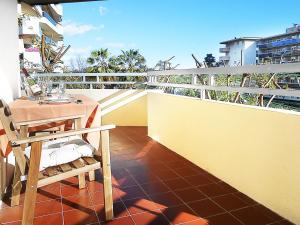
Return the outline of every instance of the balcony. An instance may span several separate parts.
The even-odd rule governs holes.
[[[61,4],[50,4],[49,6],[52,13],[57,15],[58,16],[62,16],[63,12],[63,8]]]
[[[222,53],[227,53],[231,50],[230,49],[229,47],[225,47],[223,48],[219,48],[219,52]]]
[[[48,13],[44,12],[43,11],[43,16],[40,21],[40,25],[43,32],[46,36],[51,37],[54,41],[58,41],[62,40],[63,30],[63,29],[62,25],[56,22]]]
[[[149,134],[146,127],[121,126],[111,132],[111,152],[113,173],[115,221],[107,224],[124,224],[128,225],[141,224],[157,224],[161,225],[168,224],[189,224],[206,225],[208,220],[211,224],[244,224],[243,222],[249,222],[248,214],[254,216],[251,220],[255,225],[267,221],[271,223],[279,221],[288,224],[284,219],[269,210],[205,170],[192,163],[161,144],[148,137]],[[88,182],[86,190],[79,190],[76,186],[79,180],[75,177],[70,179],[41,188],[38,194],[38,200],[36,212],[35,224],[46,224],[49,220],[53,224],[99,224],[103,224],[104,219],[103,210],[103,200],[101,191],[96,191],[103,189],[102,180],[98,179],[92,182]],[[0,216],[1,222],[7,222],[21,219],[21,205],[13,208],[3,204]],[[100,178],[100,171],[97,171],[96,177]],[[22,193],[21,199],[25,199]]]
[[[29,37],[40,36],[39,23],[38,19],[36,18],[31,18],[29,19],[24,19],[19,27],[19,35],[23,37],[24,38]]]
[[[219,75],[230,74],[235,77],[241,74],[292,73],[300,71],[300,63],[280,65],[225,67],[160,71],[153,71],[137,74],[98,74],[44,74],[39,76],[53,78],[55,86],[62,80],[67,80],[67,92],[71,94],[81,93],[96,100],[100,103],[103,124],[115,123],[118,127],[110,133],[113,182],[115,220],[106,224],[179,224],[220,225],[292,224],[287,219],[297,224],[300,220],[298,210],[299,195],[298,162],[300,155],[294,139],[300,125],[298,112],[210,100],[205,92],[249,93],[255,95],[300,96],[300,91],[252,87],[207,85],[199,84],[194,75]],[[86,189],[79,190],[76,185],[78,180],[73,178],[41,188],[39,192],[35,220],[37,224],[44,224],[46,220],[56,224],[104,224],[101,171],[97,171],[96,181],[88,182]],[[21,206],[12,208],[3,203],[0,215],[0,223],[15,222],[20,221]],[[197,98],[164,93],[164,88],[199,90],[200,94]],[[163,76],[180,76],[190,76],[191,84],[162,83]],[[102,77],[140,77],[139,81],[103,81]],[[117,89],[103,89],[112,86]]]
[[[230,56],[220,56],[219,59],[221,61],[229,61],[230,60]]]
[[[274,41],[270,43],[266,44],[258,44],[258,48],[262,49],[273,48],[288,46],[295,45],[299,45],[300,43],[300,39],[298,38],[295,38],[291,39],[287,39],[278,41]]]

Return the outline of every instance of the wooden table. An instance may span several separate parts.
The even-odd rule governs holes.
[[[50,122],[56,122],[70,119],[75,118],[75,129],[83,128],[97,127],[101,126],[101,122],[100,107],[98,107],[98,102],[95,101],[83,95],[74,95],[75,100],[80,99],[83,103],[76,103],[74,102],[66,104],[59,104],[55,105],[51,104],[40,104],[36,101],[18,99],[9,105],[12,113],[12,118],[15,123],[20,130],[20,137],[24,138],[28,136],[28,130],[33,127],[38,126],[42,127],[46,124]],[[87,137],[87,139],[97,150],[100,144],[100,133],[99,132],[95,133],[90,133]],[[85,177],[83,173],[79,178],[79,183],[81,187],[85,187]],[[4,176],[0,174],[0,193],[3,188],[5,181]],[[94,180],[94,173],[89,173],[90,180]],[[1,143],[2,147],[5,140],[3,140],[3,135],[1,139]],[[2,170],[4,164],[0,162],[0,166]],[[15,200],[18,202],[20,197],[18,195]],[[110,184],[106,182],[106,186],[111,186],[111,179]],[[22,149],[27,146],[21,145]],[[108,168],[102,168],[106,170]],[[111,215],[108,217],[112,217],[112,213]],[[110,162],[107,163],[110,165]]]
[[[25,134],[30,126],[36,126],[40,124],[45,124],[50,121],[55,121],[64,120],[75,117],[79,116],[81,119],[75,122],[77,128],[82,127],[86,128],[93,127],[101,126],[101,121],[100,108],[98,102],[87,97],[83,95],[73,95],[75,100],[82,100],[82,103],[78,104],[74,102],[66,104],[40,104],[36,101],[18,99],[13,102],[9,105],[12,113],[12,119],[20,129],[21,136]],[[97,149],[99,146],[99,134],[88,134],[87,140]]]

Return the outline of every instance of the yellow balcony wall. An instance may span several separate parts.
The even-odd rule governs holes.
[[[66,93],[75,94],[82,94],[88,96],[93,99],[99,102],[101,107],[101,112],[103,113],[102,120],[102,125],[109,124],[114,124],[118,126],[147,126],[147,91],[143,90],[132,90],[104,89],[68,89]]]
[[[148,93],[148,135],[187,159],[210,172],[231,185],[279,214],[295,223],[300,224],[300,148],[299,136],[300,120],[300,114],[291,112],[244,106],[234,104],[201,100],[185,97],[153,93]]]

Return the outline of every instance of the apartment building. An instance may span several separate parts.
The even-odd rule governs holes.
[[[259,41],[257,45],[258,49],[257,53],[259,64],[270,63],[283,63],[300,62],[300,25],[294,23],[293,27],[287,28],[285,33],[272,36],[263,38]]]
[[[261,38],[257,37],[244,37],[236,38],[219,43],[226,46],[220,48],[218,52],[226,54],[222,56],[220,56],[219,61],[223,63],[226,66],[236,66],[247,65],[256,64],[256,42]]]
[[[42,70],[42,60],[40,50],[40,41],[43,34],[45,35],[45,39],[47,43],[51,43],[57,47],[62,46],[63,42],[63,28],[61,24],[63,11],[62,5],[58,4],[54,4],[37,6],[32,6],[25,3],[20,3],[22,4],[18,4],[18,12],[19,34],[20,61],[24,66],[24,67],[30,71],[34,71],[38,72]],[[62,68],[56,67],[54,72],[61,72]]]

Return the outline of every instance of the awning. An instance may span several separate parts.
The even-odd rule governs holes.
[[[19,2],[23,2],[28,4],[31,5],[40,5],[51,4],[68,3],[81,2],[98,1],[104,1],[102,0],[19,0]]]

